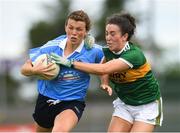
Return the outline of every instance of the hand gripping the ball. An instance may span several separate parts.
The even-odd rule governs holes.
[[[55,63],[50,57],[51,56],[47,54],[43,54],[39,56],[38,56],[34,62],[32,62],[33,66],[33,71],[37,78],[38,77],[40,79],[50,80],[55,79],[58,75],[60,70],[60,66]]]

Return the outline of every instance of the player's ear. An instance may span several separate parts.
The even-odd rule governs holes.
[[[127,41],[129,35],[127,34],[129,33],[125,33],[123,36],[123,41]]]

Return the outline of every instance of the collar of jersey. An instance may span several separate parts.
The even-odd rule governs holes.
[[[59,47],[64,50],[62,51],[64,51],[66,45],[67,39],[67,37],[59,43]],[[84,45],[84,39],[81,44],[77,47],[73,53],[76,52],[80,53]]]
[[[124,51],[128,50],[129,48],[129,42],[127,41],[124,47],[122,47],[124,48],[117,52],[112,51],[114,54],[119,55]]]

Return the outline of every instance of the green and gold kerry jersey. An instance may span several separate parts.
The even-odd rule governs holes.
[[[115,54],[108,49],[107,47],[103,48],[103,51],[107,62],[108,61],[114,59],[122,59],[126,61],[132,65],[132,68],[129,69],[122,72],[115,72],[109,75],[110,81],[113,83],[114,89],[119,98],[127,104],[132,105],[140,105],[144,104],[149,103],[157,99],[159,99],[160,95],[159,85],[153,74],[151,70],[150,64],[147,61],[142,51],[136,46],[130,42],[128,42],[121,53],[119,54]]]

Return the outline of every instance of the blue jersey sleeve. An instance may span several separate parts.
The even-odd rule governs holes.
[[[62,35],[54,39],[49,41],[40,47],[30,49],[29,52],[29,56],[32,61],[33,61],[39,56],[43,54],[51,54],[49,53],[54,52],[58,50],[57,48],[61,40],[65,39],[66,37],[66,35]]]
[[[102,46],[95,44],[94,46],[96,49],[96,56],[95,63],[100,63],[101,62],[103,57],[104,57],[104,52],[103,54]]]
[[[29,50],[29,57],[33,63],[34,60],[35,62],[36,57],[37,58],[40,54],[41,56],[40,47],[36,47],[38,48],[33,48]]]
[[[100,63],[104,55],[101,48],[97,47],[93,47],[92,49],[88,50],[85,49],[85,47],[82,51],[82,55],[78,57],[78,61],[89,63]]]
[[[104,55],[102,51],[103,50],[97,49],[96,56],[95,63],[100,63],[101,62]]]

